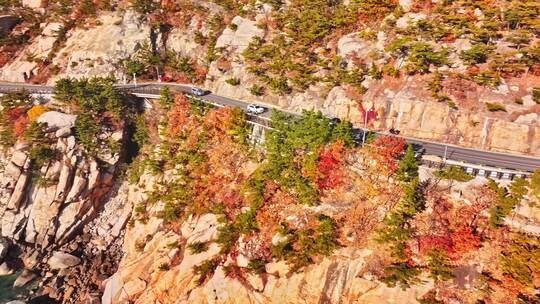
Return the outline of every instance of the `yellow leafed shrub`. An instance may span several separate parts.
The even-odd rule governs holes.
[[[30,109],[28,110],[27,114],[30,121],[35,121],[39,116],[45,112],[49,111],[49,109],[47,106],[41,105],[35,105]]]

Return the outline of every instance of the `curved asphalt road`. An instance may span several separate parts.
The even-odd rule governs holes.
[[[422,145],[426,154],[435,155],[440,157],[444,157],[446,152],[446,158],[467,163],[492,167],[497,168],[531,172],[540,167],[540,158],[506,153],[502,153],[468,148],[425,140],[402,136],[408,142]],[[172,92],[180,92],[189,93],[192,87],[188,85],[165,83],[145,83],[141,84],[116,85],[120,89],[137,94],[159,95],[161,88],[165,86],[169,86]],[[22,83],[0,83],[0,92],[6,93],[19,91],[25,89],[31,93],[52,94],[52,87],[43,85],[34,85]],[[228,106],[237,106],[245,110],[248,102],[237,100],[217,95],[211,94],[200,97],[217,104]],[[269,110],[265,113],[258,116],[250,116],[250,119],[262,124],[268,125]],[[355,134],[357,134],[357,138],[361,138],[362,129],[355,129]],[[379,134],[392,135],[384,132],[376,132]]]

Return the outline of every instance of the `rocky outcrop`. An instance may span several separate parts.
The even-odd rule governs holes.
[[[267,275],[261,276],[247,273],[243,278],[233,278],[226,275],[223,267],[219,266],[210,278],[201,286],[198,282],[198,276],[193,273],[193,267],[217,255],[219,251],[217,244],[211,243],[206,252],[193,254],[181,245],[197,241],[208,242],[215,240],[217,224],[214,214],[207,214],[187,221],[182,225],[179,234],[160,230],[160,220],[153,218],[145,225],[139,223],[127,231],[124,244],[125,254],[117,273],[107,280],[102,303],[154,303],[159,300],[166,303],[332,303],[412,303],[433,286],[431,283],[404,291],[399,288],[390,288],[379,282],[373,281],[366,270],[367,259],[374,253],[367,249],[344,248],[327,258],[299,273],[289,273],[288,268],[283,262],[266,264]],[[170,265],[170,270],[158,271],[158,266],[164,263]],[[143,249],[136,243],[142,239],[146,242]],[[224,265],[233,264],[230,256]],[[172,247],[168,244],[177,242],[179,247]]]
[[[18,287],[22,287],[24,286],[35,279],[37,276],[35,273],[30,270],[26,269],[24,269],[22,273],[18,276],[14,283],[13,287],[18,288]]]
[[[122,79],[123,75],[119,68],[120,60],[131,56],[135,51],[139,49],[142,43],[150,41],[150,26],[141,22],[138,15],[129,9],[124,12],[116,12],[104,14],[99,17],[99,25],[89,29],[76,29],[70,32],[63,48],[58,51],[59,56],[55,57],[52,63],[66,68],[60,74],[50,80],[51,84],[57,79],[65,77],[73,77],[78,78],[85,77],[114,75],[118,79]]]
[[[33,146],[23,142],[16,143],[2,160],[3,165],[0,171],[0,257],[2,272],[6,274],[12,272],[10,264],[28,268],[18,278],[16,284],[22,286],[37,278],[37,288],[45,290],[50,297],[58,299],[65,303],[74,303],[92,296],[99,288],[102,281],[116,270],[116,265],[122,250],[115,242],[122,238],[123,230],[130,216],[131,206],[125,199],[126,191],[120,189],[118,184],[113,186],[113,178],[119,157],[108,157],[109,162],[100,162],[88,156],[76,140],[72,131],[77,116],[51,111],[41,115],[37,120],[45,124],[45,136],[56,152],[55,157],[38,169],[28,155]],[[17,249],[6,265],[1,263],[4,255],[6,239]],[[121,129],[115,139],[122,142]],[[102,255],[104,250],[108,252],[107,256]],[[70,280],[71,284],[62,283]]]
[[[22,4],[25,6],[36,9],[37,8],[42,8],[46,2],[46,0],[22,0]]]
[[[72,267],[77,265],[81,262],[80,258],[77,257],[63,252],[54,252],[51,257],[47,262],[51,270],[52,269],[63,269]]]
[[[21,52],[19,54],[11,63],[0,68],[0,77],[3,81],[20,82],[24,82],[38,71],[39,63],[47,59],[57,39],[56,32],[62,27],[62,23],[49,23],[40,25],[41,31],[41,35],[37,36],[27,48]]]
[[[233,48],[240,53],[244,51],[247,47],[254,37],[258,37],[262,38],[264,35],[264,30],[258,27],[256,21],[243,18],[237,15],[231,22],[234,26],[226,28],[216,41],[216,48],[224,48],[229,47]]]
[[[65,128],[69,129],[75,126],[75,123],[77,116],[63,113],[55,111],[49,111],[42,114],[37,120],[37,122],[46,124],[48,129],[52,131],[56,131],[56,130]],[[62,135],[70,135],[66,134],[62,133]],[[59,137],[66,137],[64,136],[56,136]]]

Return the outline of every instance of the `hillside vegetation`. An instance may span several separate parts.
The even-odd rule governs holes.
[[[160,148],[156,151],[147,145],[128,171],[130,182],[148,188],[140,179],[146,173],[157,178],[146,199],[135,207],[130,229],[136,231],[156,218],[163,220],[165,232],[169,239],[176,239],[172,248],[185,246],[194,256],[204,254],[216,243],[220,249],[208,254],[208,259],[193,267],[194,280],[204,286],[219,268],[229,277],[248,285],[250,275],[275,275],[267,272],[269,265],[285,261],[289,273],[300,273],[312,267],[341,248],[370,248],[376,252],[366,267],[371,275],[388,286],[406,289],[434,282],[433,289],[417,300],[421,303],[473,302],[506,303],[534,301],[539,275],[537,264],[540,253],[537,237],[510,229],[503,220],[526,195],[537,204],[537,172],[531,182],[518,179],[505,188],[492,181],[485,185],[471,184],[464,199],[451,198],[447,183],[435,177],[420,182],[417,162],[412,149],[399,139],[382,136],[372,140],[369,146],[357,147],[352,142],[350,123],[333,124],[318,112],[305,111],[299,119],[276,111],[272,115],[272,130],[268,131],[263,146],[256,145],[245,136],[250,133],[243,113],[239,109],[223,108],[209,108],[198,102],[180,95],[172,99],[165,92],[166,108],[160,128]],[[209,213],[216,215],[219,225],[215,239],[188,242],[176,232],[195,216],[204,216]],[[161,272],[182,270],[184,259],[166,259],[158,267]],[[467,182],[466,174],[451,168],[438,176]],[[467,289],[457,287],[462,268],[475,278]],[[146,251],[144,243],[137,243],[142,252]],[[482,266],[469,270],[471,263]],[[241,257],[247,260],[246,264],[239,263]],[[138,241],[149,242],[150,236]]]
[[[52,102],[34,100],[26,91],[0,97],[0,209],[1,233],[16,249],[14,259],[37,276],[32,292],[69,304],[102,298],[105,303],[245,302],[306,303],[538,303],[540,299],[540,241],[537,234],[540,197],[540,170],[528,178],[499,183],[489,179],[474,178],[457,166],[436,170],[421,167],[414,151],[401,137],[369,135],[364,146],[353,141],[353,124],[383,130],[399,127],[401,134],[484,149],[535,155],[540,154],[540,5],[539,1],[489,0],[349,0],[232,0],[190,1],[118,0],[44,1],[33,9],[16,0],[0,0],[0,13],[18,17],[15,27],[0,32],[0,80],[54,84]],[[298,117],[275,109],[263,139],[253,137],[253,126],[240,108],[214,107],[195,97],[163,89],[158,100],[143,102],[115,88],[114,83],[158,80],[194,84],[224,96],[270,103],[298,113]],[[50,261],[58,249],[82,259],[79,266],[53,270]]]

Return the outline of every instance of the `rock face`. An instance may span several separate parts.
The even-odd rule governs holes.
[[[361,105],[348,97],[344,88],[336,87],[331,90],[323,104],[322,111],[329,116],[338,117],[350,120],[353,124],[362,125],[364,121],[362,106],[376,111],[378,117],[369,119],[369,126],[378,130],[399,129],[404,135],[466,146],[505,152],[540,155],[540,147],[537,140],[540,136],[540,126],[536,123],[531,124],[523,118],[514,122],[507,121],[494,117],[487,117],[479,113],[474,113],[466,111],[456,111],[443,103],[418,100],[414,93],[414,83],[404,84],[401,88],[393,89],[387,88],[382,91],[379,87],[368,90],[368,102]]]
[[[258,27],[255,21],[236,16],[231,22],[231,24],[234,24],[235,29],[227,28],[223,31],[222,35],[217,39],[216,44],[216,48],[229,47],[235,48],[238,53],[243,52],[247,47],[251,41],[253,37],[263,37],[264,33],[264,30]]]
[[[71,129],[74,125],[77,116],[51,111],[41,115],[37,121],[45,123],[45,134],[55,151],[57,156],[39,168],[35,168],[28,155],[31,145],[19,142],[0,158],[2,164],[0,171],[0,267],[3,274],[11,273],[10,264],[2,263],[8,243],[12,243],[20,254],[19,261],[28,269],[21,274],[15,284],[21,287],[37,277],[41,286],[46,286],[49,296],[63,303],[79,303],[84,299],[90,299],[105,278],[114,272],[121,248],[114,243],[123,237],[123,230],[130,216],[131,206],[125,199],[126,191],[120,191],[117,187],[113,193],[109,193],[114,181],[112,177],[116,169],[118,157],[109,157],[111,163],[97,161],[87,156],[83,149],[77,142]],[[115,139],[122,142],[122,132]],[[62,282],[71,280],[70,285]],[[40,176],[39,180],[34,179],[36,175]],[[104,250],[109,254],[103,257]]]
[[[45,0],[22,0],[22,4],[25,6],[32,8],[40,8],[44,6]]]
[[[348,56],[353,55],[366,59],[365,64],[370,64],[374,61],[369,57],[369,54],[379,49],[376,44],[373,43],[360,38],[359,37],[358,33],[351,33],[340,38],[337,45],[338,55],[344,58]]]
[[[199,287],[198,278],[192,271],[192,267],[217,255],[220,249],[215,243],[211,243],[207,251],[193,255],[188,250],[182,251],[176,248],[166,249],[168,244],[174,241],[189,243],[196,240],[206,242],[215,240],[216,221],[213,213],[186,221],[181,228],[181,236],[168,232],[159,231],[159,220],[153,218],[146,225],[138,224],[127,232],[124,244],[125,255],[116,274],[107,280],[102,303],[126,303],[128,299],[123,291],[129,290],[130,300],[136,303],[154,303],[160,299],[178,299],[178,303],[353,303],[414,303],[416,299],[432,287],[431,283],[404,291],[399,288],[389,288],[382,284],[361,277],[361,273],[365,271],[366,259],[372,254],[371,250],[344,248],[331,256],[299,273],[287,274],[287,268],[282,262],[267,264],[267,275],[263,281],[259,276],[249,275],[243,281],[226,276],[223,267],[219,266],[209,280]],[[141,251],[136,245],[137,240],[146,235],[153,236]],[[170,270],[160,272],[156,269],[160,263],[170,263]]]
[[[122,13],[118,12],[105,14],[100,16],[99,21],[100,25],[87,30],[83,29],[76,29],[70,33],[65,43],[65,47],[58,51],[59,55],[52,62],[57,65],[67,67],[64,71],[49,81],[52,83],[57,79],[65,77],[74,77],[76,78],[98,76],[113,75],[122,80],[123,75],[119,73],[118,65],[120,60],[128,57],[134,53],[140,46],[144,42],[150,42],[150,26],[147,24],[142,24],[135,13],[129,9]]]
[[[42,31],[41,35],[37,36],[29,46],[26,52],[21,52],[17,58],[9,64],[0,69],[0,78],[5,81],[18,82],[24,82],[36,72],[39,65],[38,62],[46,59],[51,51],[57,39],[55,32],[63,25],[60,23],[40,24]]]
[[[56,149],[62,157],[46,165],[40,170],[43,177],[54,182],[50,184],[38,185],[31,182],[29,169],[30,161],[26,155],[29,146],[21,146],[13,151],[11,158],[1,176],[0,195],[1,235],[11,238],[37,244],[44,248],[53,243],[61,243],[68,240],[76,230],[96,212],[99,207],[97,203],[110,186],[111,181],[110,176],[115,164],[108,168],[101,168],[94,160],[90,160],[84,157],[83,153],[75,143],[75,138],[71,134],[67,137],[57,138]],[[60,127],[73,126],[76,117],[58,112],[46,112],[37,121],[48,123],[48,130],[54,130]]]

